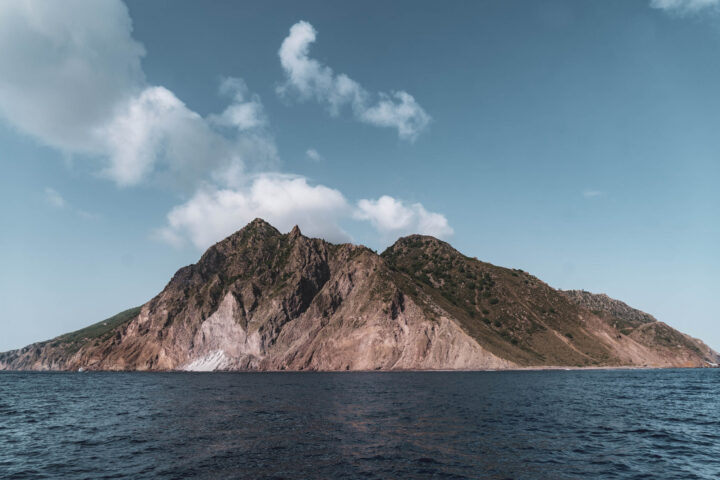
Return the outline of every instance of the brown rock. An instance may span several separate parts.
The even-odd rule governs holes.
[[[363,246],[332,244],[303,236],[297,226],[284,235],[259,218],[208,249],[196,264],[179,269],[162,292],[140,308],[130,310],[85,329],[0,355],[0,369],[69,370],[308,370],[477,369],[500,369],[539,366],[704,366],[717,361],[717,354],[699,341],[686,336],[644,314],[610,298],[555,290],[526,272],[497,267],[460,254],[444,241],[417,235],[402,238],[380,256]]]

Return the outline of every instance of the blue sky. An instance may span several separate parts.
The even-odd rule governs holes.
[[[213,2],[88,2],[70,9],[66,3],[4,2],[0,8],[0,261],[0,350],[15,348],[84,326],[154,297],[179,267],[196,261],[204,248],[260,215],[286,232],[297,222],[305,233],[382,249],[402,235],[417,232],[445,238],[464,253],[500,265],[527,270],[557,288],[580,288],[616,297],[720,349],[717,306],[720,230],[720,134],[720,16],[714,0],[600,1],[505,1],[442,2]]]

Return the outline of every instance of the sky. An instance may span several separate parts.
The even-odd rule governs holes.
[[[583,289],[612,296],[720,349],[719,287],[720,203],[720,0],[468,1],[320,2],[62,1],[3,1],[0,10],[0,352],[86,326],[153,298],[181,266],[195,262],[206,248],[260,216],[285,233],[298,223],[304,234],[338,242],[355,242],[381,251],[401,236],[417,232],[447,240],[464,254],[502,266],[525,269],[558,289]]]

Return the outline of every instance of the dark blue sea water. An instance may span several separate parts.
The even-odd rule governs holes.
[[[720,370],[660,370],[656,371],[586,371],[434,373],[238,373],[196,374],[172,373],[0,373],[0,478],[34,479],[175,478],[322,479],[361,478],[614,479],[719,479],[720,471]]]

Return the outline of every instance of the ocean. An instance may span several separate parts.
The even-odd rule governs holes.
[[[349,478],[372,479],[720,479],[720,369],[677,370],[463,372],[308,373],[0,373],[0,479],[338,479]]]

